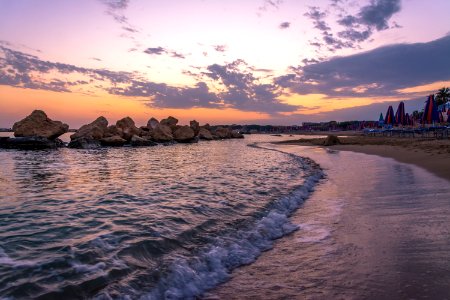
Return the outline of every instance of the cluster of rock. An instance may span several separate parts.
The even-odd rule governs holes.
[[[116,125],[108,125],[108,121],[102,116],[91,123],[84,125],[70,137],[71,140],[68,146],[74,148],[90,149],[105,146],[122,146],[126,145],[135,146],[153,146],[159,143],[169,143],[173,142],[184,143],[191,143],[200,140],[208,140],[238,138],[243,138],[243,135],[226,127],[212,127],[208,124],[201,126],[196,120],[190,121],[190,125],[180,126],[177,119],[171,116],[160,121],[152,118],[148,121],[146,126],[137,127],[134,122],[130,117],[126,117],[116,122]],[[69,126],[59,121],[54,121],[48,118],[44,111],[36,110],[22,120],[14,124],[13,129],[15,138],[0,138],[0,147],[7,148],[30,148],[34,149],[47,148],[55,148],[64,146],[64,143],[57,138],[64,133],[68,132]]]
[[[43,149],[52,148],[56,148],[64,146],[64,144],[58,137],[64,133],[68,132],[69,126],[59,121],[54,121],[48,118],[46,114],[40,110],[35,110],[28,116],[13,125],[13,129],[15,138],[4,137],[0,138],[0,147],[5,148]]]
[[[152,117],[147,123],[147,126],[142,126],[138,128],[130,117],[127,117],[117,121],[115,125],[108,125],[108,121],[104,117],[100,117],[91,123],[83,126],[74,134],[71,137],[71,141],[68,147],[85,149],[96,148],[102,146],[122,146],[126,145],[137,146],[153,146],[159,143],[168,143],[172,142],[185,143],[197,142],[199,140],[209,140],[231,138],[243,138],[243,135],[228,128],[221,127],[213,129],[207,124],[201,127],[196,120],[190,121],[190,125],[180,126],[176,118],[170,116],[160,121]]]

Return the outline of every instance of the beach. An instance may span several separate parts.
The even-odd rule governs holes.
[[[291,217],[291,222],[299,226],[299,230],[277,241],[272,249],[262,254],[255,263],[233,271],[231,280],[206,294],[204,299],[447,299],[450,288],[450,243],[448,239],[450,224],[450,210],[449,202],[450,184],[448,180],[436,176],[427,170],[389,158],[348,151],[339,151],[322,147],[275,144],[265,146],[311,158],[320,164],[327,176],[311,196]]]
[[[400,162],[413,164],[423,168],[445,179],[450,180],[450,139],[431,139],[409,138],[387,137],[374,137],[364,136],[360,133],[356,132],[342,132],[337,134],[340,140],[340,144],[328,146],[331,149],[337,150],[358,152],[392,158]],[[315,137],[311,138],[304,138],[291,140],[280,142],[281,144],[322,146],[325,138],[323,137]]]

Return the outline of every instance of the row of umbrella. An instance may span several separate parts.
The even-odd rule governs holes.
[[[403,101],[399,103],[397,110],[395,114],[392,106],[389,106],[386,115],[384,119],[381,113],[379,122],[388,125],[414,125],[414,120],[412,116],[405,112],[405,106]],[[438,112],[437,106],[433,94],[429,95],[425,104],[424,111],[422,118],[418,121],[423,124],[431,124],[436,123],[443,122],[443,115]],[[447,115],[450,116],[450,110],[447,110]]]

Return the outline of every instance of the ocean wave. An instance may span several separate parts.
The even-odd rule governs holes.
[[[303,166],[306,176],[304,183],[290,194],[273,202],[266,215],[257,221],[252,227],[238,230],[232,233],[214,240],[211,245],[200,251],[194,259],[177,259],[170,267],[168,272],[149,293],[142,295],[140,299],[193,299],[228,279],[231,271],[237,267],[254,262],[261,253],[271,248],[274,240],[286,235],[298,229],[297,225],[291,223],[288,217],[295,210],[307,199],[320,179],[324,176],[323,172],[315,162],[305,158],[297,157]],[[255,144],[250,146],[261,147]]]

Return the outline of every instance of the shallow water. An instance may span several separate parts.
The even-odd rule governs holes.
[[[205,295],[204,299],[449,299],[450,291],[450,182],[412,165],[403,164],[387,158],[344,151],[329,151],[320,148],[285,145],[264,145],[285,152],[308,157],[319,163],[327,177],[311,196],[291,217],[291,222],[299,226],[299,230],[276,242],[273,249],[262,254],[254,264],[236,269],[230,281]]]
[[[252,135],[243,140],[232,140],[143,148],[115,148],[92,150],[63,149],[48,151],[0,150],[0,297],[25,298],[104,298],[113,297],[182,298],[193,297],[227,279],[230,270],[240,265],[252,262],[262,251],[271,247],[272,240],[296,230],[286,217],[302,203],[322,175],[313,162],[280,152],[247,146],[248,143],[281,139],[268,136]]]

